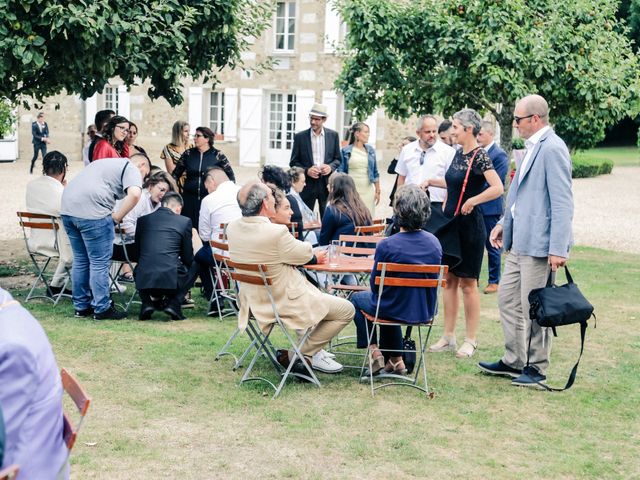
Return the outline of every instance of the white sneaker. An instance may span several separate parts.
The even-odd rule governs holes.
[[[323,355],[321,350],[312,357],[312,368],[321,372],[326,373],[332,374],[341,372],[343,370],[343,366],[331,358]]]
[[[335,359],[336,355],[323,349],[321,349],[318,353],[325,357],[333,359]]]
[[[127,287],[117,282],[115,282],[115,284],[111,286],[110,291],[112,293],[124,293],[127,289]]]

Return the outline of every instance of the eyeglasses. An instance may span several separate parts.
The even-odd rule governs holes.
[[[204,138],[204,135],[199,133],[196,133],[194,136],[194,138]]]
[[[116,129],[117,128],[121,130],[125,133],[128,134],[130,130],[129,129],[129,128],[119,125],[116,125]]]
[[[419,163],[421,167],[424,163],[424,162],[426,151],[422,151],[422,152],[420,156]]]
[[[516,124],[517,125],[519,125],[520,121],[530,118],[536,115],[537,114],[526,115],[528,116],[519,117],[514,115],[514,117],[513,117]]]

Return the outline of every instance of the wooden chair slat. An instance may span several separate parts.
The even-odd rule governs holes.
[[[239,282],[244,283],[252,284],[253,285],[264,286],[264,282],[262,277],[257,276],[249,274],[245,274],[234,271],[230,272],[233,279]],[[267,285],[272,285],[272,279],[267,277],[266,282]]]
[[[396,287],[407,287],[430,288],[436,288],[438,285],[438,279],[424,279],[406,278],[390,277],[386,276],[384,280],[384,286],[387,287],[395,286]],[[381,285],[381,277],[375,277],[375,285]],[[444,287],[446,282],[443,279],[442,286]]]
[[[386,271],[389,272],[414,273],[434,273],[436,274],[440,272],[441,266],[439,265],[418,265],[406,264],[386,263]],[[377,264],[377,270],[382,271],[382,263]],[[448,272],[448,266],[445,265],[443,274]]]
[[[20,221],[20,225],[23,227],[27,227],[32,229],[53,230],[59,230],[59,225],[55,223],[49,222],[36,222]]]
[[[228,243],[224,242],[220,242],[216,240],[210,240],[209,243],[212,248],[214,248],[225,251],[228,251],[229,249]]]
[[[30,219],[51,219],[51,215],[37,213],[18,211],[17,214],[18,217]]]

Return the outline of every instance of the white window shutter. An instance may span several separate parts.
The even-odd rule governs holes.
[[[322,93],[322,104],[326,106],[328,115],[327,121],[325,123],[326,127],[333,130],[337,130],[339,122],[338,113],[337,102],[338,98],[336,92],[332,90],[323,90]]]
[[[224,111],[225,141],[236,141],[237,139],[238,106],[238,88],[225,88],[224,93]]]
[[[240,90],[240,108],[239,121],[240,125],[239,136],[239,162],[240,166],[256,166],[260,165],[261,151],[262,109],[262,99],[263,93],[261,89],[254,89],[244,88]]]
[[[296,132],[297,132],[310,128],[309,119],[309,114],[315,102],[315,92],[312,90],[299,90],[295,92],[296,94]]]
[[[377,124],[378,110],[375,110],[364,122],[369,126],[370,134],[368,143],[375,148],[376,144],[377,134]]]
[[[83,133],[89,125],[93,124],[95,119],[95,115],[98,110],[97,106],[98,94],[96,93],[90,97],[85,100],[84,118],[84,122]]]
[[[327,1],[325,7],[325,24],[324,47],[324,53],[331,53],[335,52],[335,45],[340,41],[340,33],[341,21],[333,1]]]
[[[117,114],[129,119],[130,113],[130,96],[126,85],[120,85],[117,87],[118,95],[118,110]]]
[[[203,126],[202,120],[203,106],[203,87],[189,87],[188,92],[188,120],[190,128],[190,133],[194,135],[196,127]]]

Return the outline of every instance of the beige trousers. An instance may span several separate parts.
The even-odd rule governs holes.
[[[537,323],[530,320],[528,294],[533,288],[545,287],[549,271],[548,259],[544,258],[521,255],[511,252],[506,257],[505,266],[499,286],[498,296],[500,315],[504,335],[505,351],[502,361],[511,368],[522,369],[526,364],[530,336],[531,344],[529,363],[538,369],[540,373],[544,375],[549,364],[549,357],[551,349],[551,336],[548,329],[540,327]]]
[[[329,306],[329,311],[325,317],[317,324],[313,327],[312,331],[307,340],[300,351],[306,356],[312,356],[320,350],[349,323],[353,320],[355,310],[351,302],[345,299],[328,294],[322,294],[322,302]]]

